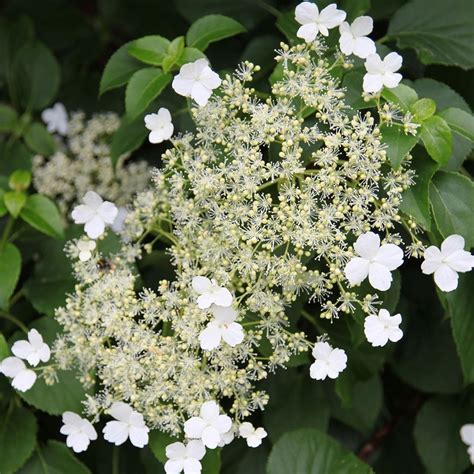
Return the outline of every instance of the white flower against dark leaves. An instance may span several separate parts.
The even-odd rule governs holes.
[[[79,240],[77,243],[77,248],[79,252],[78,257],[79,255],[79,260],[84,262],[89,260],[92,256],[92,252],[96,247],[96,242],[93,240]]]
[[[400,247],[393,244],[388,244],[380,245],[380,238],[376,233],[368,232],[360,235],[354,245],[354,249],[359,256],[351,259],[345,267],[345,275],[351,285],[356,285],[360,283],[368,277],[372,287],[381,291],[389,290],[392,280],[391,272],[403,264],[403,252]]]
[[[68,130],[68,117],[67,112],[63,104],[58,102],[51,108],[46,109],[42,112],[41,117],[43,121],[47,126],[47,130],[51,133],[56,132],[61,135],[66,135]]]
[[[231,419],[226,415],[221,415],[219,405],[214,401],[207,401],[201,407],[199,417],[193,417],[186,421],[184,425],[184,430],[187,437],[193,439],[201,439],[204,445],[209,448],[212,449],[216,448],[221,441],[223,435],[231,429],[232,425]]]
[[[186,97],[191,97],[198,105],[202,106],[206,105],[214,89],[220,86],[221,80],[216,72],[212,71],[207,60],[203,58],[182,66],[178,75],[173,79],[172,86],[176,93]]]
[[[164,141],[170,139],[173,134],[174,128],[172,121],[171,115],[168,109],[163,107],[158,110],[158,113],[154,113],[146,115],[144,119],[146,128],[150,130],[149,139],[150,143],[156,144]]]
[[[383,87],[392,88],[396,87],[402,79],[402,75],[396,72],[401,68],[403,59],[398,53],[393,52],[390,53],[382,60],[378,54],[373,54],[367,57],[365,63],[365,67],[367,72],[364,76],[363,81],[363,91],[370,93],[375,93],[380,91]]]
[[[364,59],[371,55],[376,53],[376,49],[374,41],[366,36],[373,31],[373,21],[371,17],[367,16],[362,16],[355,19],[350,26],[348,22],[344,22],[340,25],[339,30],[341,35],[339,41],[341,51],[346,55],[354,54],[354,55]]]
[[[212,350],[219,346],[222,340],[233,347],[241,343],[244,338],[244,334],[242,326],[238,323],[234,322],[237,316],[237,312],[232,308],[212,305],[210,309],[214,316],[214,320],[208,323],[207,327],[200,333],[199,338],[201,348],[205,350]]]
[[[76,224],[85,224],[84,230],[91,239],[95,239],[102,235],[105,229],[106,224],[112,225],[118,213],[118,209],[113,203],[103,200],[98,194],[93,191],[88,191],[82,199],[83,204],[76,206],[72,212],[72,218]]]
[[[118,446],[122,444],[129,438],[132,444],[137,447],[141,448],[148,444],[149,437],[148,434],[149,430],[146,426],[142,415],[133,409],[127,404],[123,402],[115,402],[109,410],[109,414],[117,421],[109,421],[103,429],[104,439]]]
[[[428,247],[424,253],[424,261],[421,266],[422,272],[429,275],[434,273],[434,278],[435,282],[440,289],[445,292],[449,292],[455,290],[458,285],[458,273],[469,272],[474,266],[474,256],[467,251],[464,250],[465,242],[463,237],[454,233],[442,242],[440,250],[434,246]]]
[[[250,447],[255,448],[261,445],[264,438],[267,437],[267,432],[261,427],[256,428],[249,422],[243,422],[239,427],[239,434],[242,438],[246,439],[247,445]]]
[[[468,454],[470,458],[471,464],[474,464],[474,424],[466,424],[461,427],[460,431],[460,435],[462,440],[468,447]]]
[[[37,366],[40,361],[47,362],[50,358],[50,347],[44,342],[40,333],[35,329],[31,329],[28,333],[28,341],[24,340],[20,340],[15,342],[12,347],[12,353],[17,357],[21,359],[27,360],[30,365]]]
[[[29,390],[35,383],[37,376],[33,370],[27,368],[23,360],[16,357],[7,357],[0,362],[0,373],[2,373],[6,376],[12,379],[11,383],[14,388],[22,392]]]
[[[86,419],[82,418],[74,412],[67,411],[63,413],[62,418],[63,425],[60,430],[61,434],[66,435],[66,443],[68,447],[72,448],[74,452],[79,453],[87,450],[91,440],[97,440],[97,432],[91,423]]]
[[[347,357],[344,350],[332,347],[328,342],[317,342],[313,349],[312,354],[316,361],[310,366],[310,377],[317,380],[323,380],[327,377],[334,379],[338,377],[339,373],[345,369],[347,364]]]
[[[403,333],[399,326],[402,322],[402,318],[400,314],[398,314],[391,316],[386,309],[380,309],[378,315],[373,314],[366,317],[364,323],[364,333],[369,343],[374,347],[381,347],[386,345],[388,341],[397,342],[402,338]]]
[[[346,19],[346,14],[343,10],[338,10],[335,3],[329,5],[320,12],[318,8],[314,3],[308,2],[302,2],[295,8],[295,18],[298,23],[302,25],[297,32],[297,37],[304,39],[307,43],[314,41],[318,34],[320,33],[324,36],[328,36],[329,32],[328,30],[338,26]]]
[[[201,472],[202,468],[200,460],[204,457],[206,449],[201,441],[197,440],[191,440],[186,444],[179,442],[172,443],[166,447],[166,455],[168,459],[164,466],[166,474],[178,474],[182,472],[185,474],[197,474]]]
[[[215,280],[211,280],[205,277],[197,276],[192,279],[192,286],[195,291],[201,295],[197,298],[198,307],[201,309],[207,309],[213,304],[220,306],[227,307],[231,305],[232,301],[232,294],[226,288],[218,286]]]

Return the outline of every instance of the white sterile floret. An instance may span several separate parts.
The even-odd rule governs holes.
[[[238,323],[234,322],[237,316],[237,312],[232,308],[212,305],[210,309],[215,319],[208,323],[207,327],[200,333],[199,338],[201,348],[205,350],[212,350],[219,346],[222,340],[233,347],[241,343],[244,338],[244,334],[242,326]]]
[[[371,55],[376,53],[376,49],[374,41],[366,36],[373,31],[373,21],[371,17],[367,16],[362,16],[355,19],[350,26],[348,22],[344,22],[340,25],[339,30],[341,35],[339,41],[341,51],[346,55],[354,54],[354,55],[364,59]]]
[[[378,54],[373,54],[367,57],[365,63],[365,67],[367,72],[364,76],[363,81],[363,90],[368,93],[378,93],[383,87],[392,88],[396,87],[402,79],[402,75],[396,72],[401,68],[403,59],[398,53],[393,52],[390,53],[382,60]]]
[[[372,287],[381,291],[389,290],[392,280],[391,272],[403,264],[403,252],[401,248],[394,244],[386,244],[380,245],[380,237],[376,234],[372,232],[368,232],[359,236],[354,245],[354,250],[359,256],[351,259],[345,267],[345,275],[351,285],[356,285],[360,283],[368,277]]]
[[[219,405],[214,401],[207,401],[201,407],[199,417],[193,417],[186,421],[184,425],[184,431],[187,437],[193,439],[201,439],[204,445],[209,448],[212,449],[216,448],[221,441],[223,435],[231,429],[232,425],[231,419],[226,415],[221,415]]]
[[[172,443],[166,447],[166,455],[168,459],[164,466],[166,474],[178,474],[182,472],[185,474],[197,474],[201,472],[202,466],[200,460],[205,456],[205,448],[202,442],[198,440],[191,440],[186,444],[179,442]]]
[[[327,377],[334,379],[338,377],[339,373],[345,369],[347,364],[347,355],[343,349],[333,348],[328,342],[317,342],[313,349],[312,354],[316,361],[310,366],[310,377],[317,380],[323,380]]]
[[[172,121],[171,115],[168,109],[163,107],[158,109],[158,113],[149,114],[144,117],[146,129],[150,130],[149,141],[154,144],[160,143],[166,140],[170,139],[173,134],[174,128]]]
[[[60,430],[60,433],[67,436],[66,441],[67,446],[73,449],[74,452],[79,453],[87,450],[91,440],[97,440],[97,433],[94,427],[88,420],[81,417],[73,412],[67,411],[63,413],[62,418],[63,425]]]
[[[469,252],[464,250],[465,242],[463,237],[454,233],[442,242],[440,250],[435,246],[431,246],[426,249],[424,253],[424,261],[421,266],[422,272],[429,275],[434,273],[434,280],[436,284],[442,291],[448,292],[455,290],[458,285],[458,273],[462,273],[470,271],[474,266],[474,256]]]
[[[314,41],[319,32],[324,36],[328,36],[329,32],[328,30],[340,25],[346,19],[346,14],[343,10],[338,10],[335,3],[329,5],[320,12],[318,8],[314,3],[308,2],[302,2],[295,8],[295,18],[298,23],[302,25],[297,32],[297,37],[304,39],[307,43]]]
[[[174,77],[172,84],[172,88],[179,94],[186,97],[191,97],[198,105],[202,106],[206,105],[212,93],[212,90],[220,86],[221,80],[216,72],[212,71],[207,60],[202,58],[190,63],[186,64],[182,66],[178,75]]]
[[[398,314],[391,316],[386,309],[380,309],[378,315],[374,314],[366,317],[364,323],[364,332],[368,342],[374,347],[381,347],[386,345],[388,341],[397,342],[402,338],[403,333],[399,326],[402,322],[402,318],[400,314]]]
[[[61,135],[66,135],[68,131],[68,117],[67,112],[63,104],[58,102],[51,108],[46,109],[42,111],[41,117],[43,121],[47,126],[47,130],[51,133],[56,132]]]
[[[92,252],[96,247],[96,242],[93,240],[78,240],[77,245],[79,260],[84,262],[89,260],[92,256]]]
[[[471,464],[474,464],[474,424],[466,424],[461,427],[460,431],[460,435],[462,440],[468,447],[468,454],[470,458]]]
[[[109,410],[109,414],[117,421],[109,421],[103,429],[104,439],[118,446],[122,444],[129,438],[132,444],[137,447],[141,448],[148,444],[148,434],[149,430],[144,422],[143,415],[134,410],[127,404],[123,402],[114,402]]]
[[[206,277],[197,276],[192,279],[192,286],[195,291],[201,295],[197,299],[198,307],[201,309],[207,309],[213,304],[218,306],[227,307],[231,305],[232,301],[232,295],[229,290],[218,285],[215,280],[211,280]]]
[[[73,210],[71,215],[76,224],[85,224],[84,229],[86,233],[91,239],[95,239],[102,235],[105,229],[106,224],[112,225],[119,211],[115,205],[108,201],[104,201],[98,194],[93,191],[88,191],[82,199],[83,204],[76,206]]]
[[[27,368],[23,360],[16,357],[7,357],[0,362],[0,373],[2,373],[6,376],[12,379],[11,383],[14,388],[22,392],[29,390],[35,383],[37,376],[33,370]]]
[[[28,341],[24,340],[20,340],[15,342],[12,347],[12,353],[17,357],[21,359],[27,360],[30,365],[37,366],[40,361],[47,362],[50,358],[50,347],[44,342],[40,333],[35,329],[31,329],[28,333]]]
[[[261,427],[256,428],[249,422],[243,422],[239,427],[239,435],[246,440],[248,446],[254,448],[255,448],[261,445],[264,438],[267,437],[267,432]]]

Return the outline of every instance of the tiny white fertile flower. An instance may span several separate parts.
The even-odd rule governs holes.
[[[434,278],[435,282],[440,289],[445,292],[449,292],[455,290],[458,285],[458,272],[462,273],[470,271],[474,266],[474,256],[464,249],[465,242],[463,237],[454,233],[442,242],[440,250],[434,246],[428,247],[424,253],[424,261],[421,266],[422,272],[429,275],[434,273]]]
[[[200,460],[205,456],[205,448],[202,442],[198,440],[191,440],[186,444],[179,442],[172,443],[166,447],[166,455],[168,459],[164,466],[166,474],[178,474],[182,472],[185,474],[197,474],[201,472],[202,466]]]
[[[20,340],[14,343],[11,350],[14,355],[21,359],[27,360],[30,365],[37,366],[40,361],[47,362],[50,358],[50,347],[44,342],[40,333],[35,329],[31,329],[28,333],[28,341],[24,340]]]
[[[214,320],[208,323],[207,327],[200,333],[199,338],[201,348],[205,350],[212,350],[219,346],[222,339],[228,344],[233,347],[241,343],[244,338],[244,334],[242,326],[238,323],[234,322],[237,316],[237,312],[232,308],[212,305],[210,309],[214,316]]]
[[[403,264],[403,251],[397,245],[391,244],[380,245],[380,237],[376,234],[372,232],[368,232],[359,236],[354,245],[354,249],[360,257],[355,257],[350,260],[345,268],[345,275],[351,285],[356,285],[360,283],[368,277],[372,287],[381,291],[389,290],[392,280],[391,272]]]
[[[232,420],[226,415],[221,415],[220,412],[219,405],[214,401],[207,401],[201,407],[199,417],[193,417],[186,421],[184,425],[184,430],[187,437],[193,439],[201,439],[204,445],[209,448],[212,449],[216,448],[221,441],[222,435],[228,432],[232,426]]]
[[[122,444],[129,438],[132,444],[137,447],[141,448],[148,444],[149,437],[148,434],[149,430],[144,422],[143,415],[134,410],[127,404],[123,402],[114,402],[109,410],[109,414],[117,421],[109,421],[103,429],[104,439],[118,446]]]
[[[248,446],[254,448],[260,446],[264,438],[267,437],[267,432],[261,427],[256,428],[249,422],[243,422],[239,427],[239,432],[240,436],[246,440]]]
[[[343,10],[338,10],[335,3],[329,5],[320,12],[318,8],[314,3],[308,2],[302,2],[295,8],[295,18],[298,23],[302,25],[297,32],[297,37],[304,39],[307,43],[314,41],[319,32],[324,36],[328,36],[329,32],[328,30],[338,26],[346,19],[346,14]]]
[[[67,436],[66,441],[67,446],[73,449],[74,452],[79,453],[87,450],[91,440],[97,440],[97,433],[94,427],[88,420],[81,417],[73,412],[67,411],[63,413],[62,418],[63,425],[60,430],[60,433]]]
[[[110,226],[113,231],[114,232],[118,234],[122,233],[124,229],[124,227],[125,221],[129,213],[129,211],[124,207],[120,207],[119,206],[117,215],[115,219],[111,225]]]
[[[471,463],[474,464],[474,424],[466,424],[461,427],[460,431],[460,435],[462,440],[468,447],[468,454],[470,458]]]
[[[146,129],[150,130],[149,139],[150,143],[156,144],[164,141],[170,139],[173,134],[174,128],[172,121],[171,115],[168,109],[163,107],[158,110],[158,113],[149,114],[144,117]]]
[[[27,368],[23,360],[16,357],[7,357],[0,362],[0,373],[2,373],[6,376],[13,379],[11,383],[14,388],[22,392],[29,390],[35,383],[37,376],[33,370]]]
[[[79,240],[77,243],[77,248],[79,252],[79,260],[84,262],[89,260],[92,256],[92,252],[96,247],[96,242],[93,240]]]
[[[371,17],[367,16],[362,16],[355,19],[350,26],[348,22],[344,22],[340,25],[339,30],[341,35],[339,41],[341,51],[346,55],[354,54],[354,55],[364,59],[371,55],[376,53],[376,49],[374,41],[366,36],[373,31],[373,21]]]
[[[228,289],[218,286],[215,280],[211,280],[205,277],[197,276],[192,279],[192,286],[195,291],[201,295],[197,298],[198,307],[201,309],[207,309],[213,304],[224,307],[230,306],[232,302],[232,295]]]
[[[399,341],[402,337],[403,333],[399,326],[402,322],[402,318],[400,314],[390,316],[389,312],[385,309],[380,309],[378,315],[373,314],[366,317],[364,323],[364,333],[369,343],[374,347],[380,346],[385,346],[389,340],[393,342]]]
[[[76,224],[85,224],[84,230],[91,239],[95,239],[102,235],[105,229],[105,224],[112,225],[119,211],[114,204],[108,201],[104,201],[98,194],[93,191],[88,191],[82,199],[83,204],[76,206],[72,212],[72,218]]]
[[[370,93],[375,93],[380,91],[383,87],[392,88],[396,87],[402,79],[402,75],[396,72],[401,68],[403,58],[397,53],[393,52],[390,53],[382,60],[378,54],[372,54],[368,56],[365,62],[365,67],[367,72],[364,76],[363,81],[363,91]]]
[[[310,366],[310,377],[317,380],[323,380],[327,377],[334,379],[338,377],[339,373],[345,369],[347,364],[347,357],[345,351],[338,348],[333,348],[328,342],[317,342],[313,349],[312,354],[316,361]]]
[[[176,93],[186,97],[191,97],[198,105],[202,106],[206,105],[212,93],[212,90],[220,86],[221,80],[216,72],[212,71],[207,60],[202,58],[190,63],[184,64],[181,68],[179,74],[173,79],[172,86]]]
[[[47,130],[51,133],[56,132],[61,135],[66,135],[68,130],[68,117],[67,112],[63,104],[58,102],[51,108],[46,109],[42,112],[41,117],[43,121],[47,126]]]

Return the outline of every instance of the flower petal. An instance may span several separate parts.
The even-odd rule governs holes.
[[[207,447],[211,449],[215,449],[220,441],[220,435],[218,431],[215,427],[211,426],[207,426],[204,430],[202,434],[202,438],[203,444]]]
[[[185,422],[184,427],[184,432],[188,438],[201,438],[202,433],[206,426],[206,422],[202,418],[198,417],[193,417]]]
[[[314,41],[319,31],[318,25],[315,23],[309,23],[300,27],[297,32],[297,37],[303,39],[308,43]]]
[[[368,276],[370,263],[369,261],[363,258],[355,257],[350,260],[346,266],[344,270],[345,275],[347,279],[351,285],[356,285],[360,283]]]
[[[376,52],[375,42],[371,38],[362,37],[363,38],[358,38],[354,41],[353,50],[354,54],[360,58],[366,58]]]
[[[126,442],[129,433],[128,428],[128,424],[123,422],[117,421],[108,421],[103,430],[104,439],[118,446]]]
[[[380,247],[380,237],[376,234],[372,232],[367,232],[360,235],[354,244],[354,249],[358,255],[364,258],[369,260],[375,257]]]
[[[369,281],[372,287],[381,291],[385,291],[389,289],[391,285],[392,280],[392,276],[390,270],[386,266],[376,262],[370,264],[369,269]]]
[[[295,19],[299,24],[303,25],[314,22],[318,19],[319,11],[317,5],[311,2],[303,2],[296,6],[295,13]]]
[[[220,326],[214,325],[210,323],[199,335],[200,347],[204,350],[212,350],[218,347],[220,343],[222,335],[222,330]]]
[[[369,35],[373,30],[373,19],[369,16],[361,16],[356,18],[351,25],[351,30],[355,37],[360,37]]]
[[[94,217],[89,221],[85,224],[84,229],[86,233],[91,239],[95,239],[102,235],[105,229],[105,225],[103,219],[97,215]]]
[[[145,427],[139,427],[131,426],[129,430],[129,437],[131,442],[135,447],[142,448],[148,444],[149,438],[149,434],[148,436],[149,429]]]
[[[13,379],[11,383],[14,388],[22,392],[29,390],[34,384],[36,380],[37,376],[35,372],[31,370],[27,369],[18,373]]]
[[[222,330],[222,339],[228,344],[233,347],[234,347],[242,342],[244,338],[244,334],[242,326],[238,323],[233,323],[229,324],[227,328]]]
[[[458,285],[458,274],[446,264],[442,264],[434,273],[434,278],[435,282],[440,289],[445,292],[449,292],[455,290]]]
[[[403,252],[401,248],[396,245],[392,244],[383,244],[380,248],[375,256],[374,261],[383,265],[392,271],[399,267],[403,264]]]

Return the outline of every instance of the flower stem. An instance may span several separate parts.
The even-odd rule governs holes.
[[[0,318],[2,318],[8,320],[18,326],[23,332],[28,333],[28,329],[26,325],[17,318],[9,313],[2,311],[0,311]]]
[[[2,252],[5,247],[14,225],[15,219],[10,216],[9,217],[4,228],[2,236],[0,242],[0,252]]]
[[[120,470],[119,469],[120,461],[119,454],[119,448],[116,446],[113,447],[112,462],[112,474],[119,474]]]

